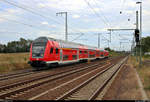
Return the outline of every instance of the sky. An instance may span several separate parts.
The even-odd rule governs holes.
[[[93,46],[98,47],[98,34],[100,34],[100,47],[105,48],[109,46],[111,49],[118,50],[130,51],[133,40],[133,35],[134,31],[113,31],[110,38],[110,32],[106,29],[113,28],[120,29],[118,28],[127,29],[135,29],[136,15],[136,11],[139,10],[140,5],[135,3],[138,1],[142,1],[142,15],[143,19],[142,28],[142,37],[149,36],[150,32],[150,0],[0,0],[0,44],[6,44],[11,41],[18,40],[20,39],[20,37],[33,40],[41,36],[46,36],[65,40],[65,15],[56,15],[56,13],[61,12],[67,12],[68,16],[68,40],[71,41]]]

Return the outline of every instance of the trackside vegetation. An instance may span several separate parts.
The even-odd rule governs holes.
[[[1,52],[0,57],[0,73],[5,73],[10,72],[15,70],[19,70],[29,68],[31,68],[30,65],[27,64],[27,63],[29,59],[29,53],[4,53],[2,54]]]
[[[148,98],[150,98],[150,56],[143,56],[142,61],[142,66],[139,66],[139,62],[137,60],[135,56],[130,56],[128,61],[134,69],[135,67],[137,71],[143,84],[145,90],[147,94]]]
[[[18,53],[0,53],[0,73],[5,73],[18,70],[30,68],[32,67],[28,64],[27,63],[29,60],[29,52],[20,53],[22,52]],[[121,54],[122,53],[112,52],[111,51],[110,56],[120,56]]]

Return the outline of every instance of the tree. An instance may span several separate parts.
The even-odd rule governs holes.
[[[143,53],[148,52],[150,52],[150,36],[147,37],[143,38],[142,39],[142,51]]]
[[[1,44],[0,45],[0,53],[4,51],[5,47],[5,45]]]
[[[0,44],[0,53],[9,53],[22,52],[29,52],[30,48],[30,44],[32,43],[32,40],[27,39],[29,40],[27,40],[23,38],[19,38],[21,39],[18,41],[12,41],[7,43],[7,45],[4,45]]]
[[[110,51],[112,50],[108,47],[106,48],[105,49],[105,50]]]

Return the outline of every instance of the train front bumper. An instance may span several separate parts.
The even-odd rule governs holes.
[[[29,64],[33,67],[43,67],[47,65],[45,61],[28,61],[28,65]]]

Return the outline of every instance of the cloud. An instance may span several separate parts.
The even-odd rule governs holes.
[[[143,10],[143,15],[146,16],[150,16],[150,11],[146,10]]]
[[[56,26],[57,25],[53,24],[50,25],[47,21],[43,21],[42,23],[41,21],[41,24],[47,26],[51,28],[56,28]]]
[[[38,3],[37,5],[39,8],[43,8],[47,6],[47,5],[42,3]]]
[[[99,12],[101,10],[98,8],[94,8],[93,7],[94,11]]]
[[[42,22],[41,23],[41,24],[46,25],[48,25],[48,22],[44,21]]]
[[[78,15],[74,15],[71,17],[76,19],[81,17]]]
[[[48,0],[50,1],[47,0],[46,2],[40,3],[37,4],[39,8],[40,7],[43,8],[41,7],[50,8],[59,9],[63,11],[65,10],[68,11],[75,11],[80,10],[86,7],[86,5],[84,1],[85,0],[61,0],[61,3],[60,0]],[[80,4],[80,8],[79,6]]]
[[[95,28],[91,28],[87,29],[78,29],[79,31],[84,32],[103,32],[107,31],[107,28],[101,28],[103,29]]]
[[[136,13],[132,10],[126,10],[125,13],[130,14],[134,14]]]
[[[17,14],[20,13],[21,14],[19,10],[13,9],[6,9],[1,12],[0,13],[1,17],[0,15],[0,23],[7,21],[9,21],[7,19],[13,20],[17,20],[19,18],[16,16],[16,12]]]
[[[19,13],[19,10],[10,8],[5,10],[7,11],[7,12],[12,14],[17,13]]]
[[[139,5],[135,5],[137,0],[124,0],[125,2],[124,6],[122,6],[122,2],[119,1],[121,0],[87,0],[95,11],[100,15],[99,17],[95,15],[95,14],[85,1],[86,0],[32,0],[14,0],[16,1],[11,1],[21,6],[26,5],[25,7],[27,7],[33,11],[42,15],[42,16],[39,16],[32,13],[16,7],[3,3],[0,4],[2,9],[0,13],[1,17],[19,21],[20,22],[22,22],[39,26],[39,29],[35,29],[31,27],[26,27],[22,25],[10,22],[3,19],[0,19],[0,28],[3,29],[7,29],[10,31],[16,31],[21,32],[27,30],[32,33],[33,33],[32,38],[33,36],[34,38],[36,33],[40,34],[35,37],[42,36],[42,35],[55,37],[64,38],[64,18],[60,16],[56,17],[56,12],[68,12],[68,31],[69,33],[72,29],[76,33],[80,32],[84,32],[86,34],[92,32],[107,32],[107,30],[108,26],[104,23],[104,19],[106,23],[109,21],[109,22],[113,28],[135,28],[134,24],[135,22],[135,11],[139,9]],[[149,19],[150,17],[150,0],[143,0],[143,35],[146,33],[150,33],[149,27],[150,25]],[[123,11],[122,15],[120,15],[119,11]],[[131,19],[130,23],[128,20],[129,16]],[[89,37],[88,40],[90,41],[92,38]],[[62,31],[62,33],[57,33],[59,30],[59,32]],[[117,43],[119,40],[115,39]],[[26,34],[22,34],[23,37]],[[53,31],[57,31],[57,32],[51,32]],[[106,21],[105,18],[106,18],[108,19]],[[1,38],[0,38],[1,41],[3,39]],[[45,17],[41,17],[43,16],[47,16]],[[14,39],[16,38],[15,36]],[[95,43],[94,41],[93,44]]]
[[[51,27],[58,27],[55,25],[51,25]]]
[[[83,21],[88,23],[89,22],[92,20],[88,19],[84,19]]]
[[[5,22],[7,20],[0,18],[0,23]]]
[[[63,32],[59,32],[49,31],[41,30],[40,32],[39,30],[38,36],[45,36],[55,38],[60,39],[64,38],[64,36]]]
[[[127,8],[132,7],[132,8],[136,7],[136,2],[131,0],[129,0],[125,3],[127,4],[125,5]]]

